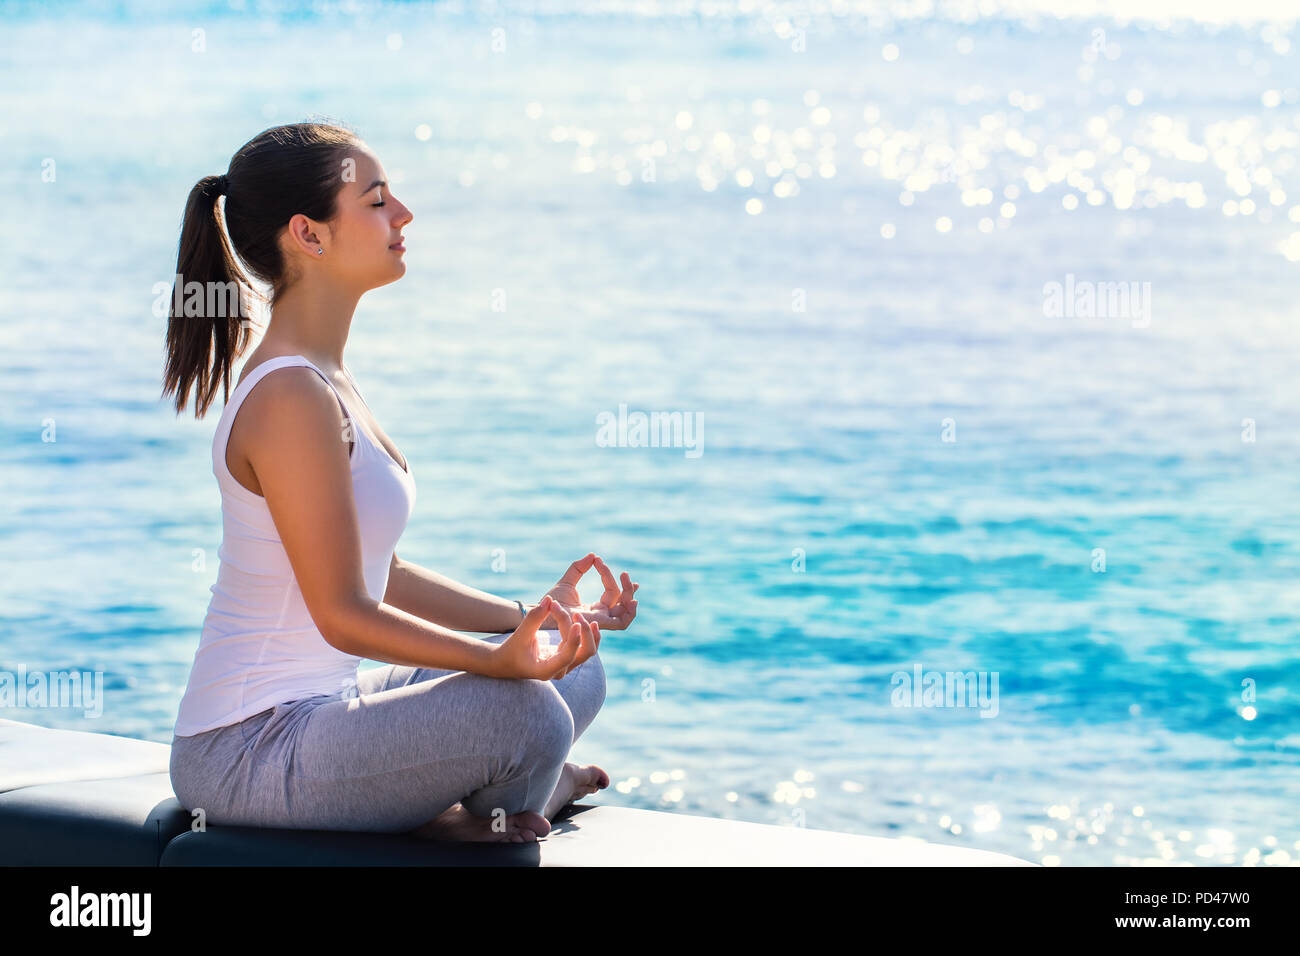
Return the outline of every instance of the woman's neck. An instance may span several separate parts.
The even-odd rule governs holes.
[[[342,370],[343,354],[359,295],[340,288],[327,288],[328,283],[315,282],[306,288],[300,283],[282,294],[275,305],[259,348],[270,348],[278,353],[299,354],[326,370]]]

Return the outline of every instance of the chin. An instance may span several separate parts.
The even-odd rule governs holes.
[[[404,265],[399,268],[391,271],[386,275],[376,279],[368,288],[372,289],[381,287],[392,283],[402,278],[405,272],[405,267]]]

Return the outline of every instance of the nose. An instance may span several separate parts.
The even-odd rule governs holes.
[[[413,221],[414,216],[409,208],[401,204],[401,212],[395,221],[399,224],[399,228]]]

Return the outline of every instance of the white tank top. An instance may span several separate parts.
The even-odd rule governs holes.
[[[310,616],[265,499],[240,485],[225,465],[227,442],[238,408],[257,383],[274,369],[306,365],[321,375],[334,391],[352,424],[351,474],[361,540],[364,581],[371,597],[381,601],[386,591],[391,559],[415,503],[415,480],[353,418],[350,407],[326,374],[301,355],[275,357],[259,364],[233,390],[218,423],[212,445],[213,469],[221,492],[223,529],[218,572],[186,690],[180,702],[175,734],[182,737],[237,723],[274,705],[314,695],[352,696],[361,658],[341,652],[325,641]],[[355,393],[362,393],[344,367]]]

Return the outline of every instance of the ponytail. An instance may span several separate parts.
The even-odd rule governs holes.
[[[202,418],[213,402],[220,382],[224,387],[224,400],[228,400],[235,359],[246,349],[251,334],[245,304],[250,290],[224,238],[219,199],[228,186],[226,175],[204,177],[191,189],[184,213],[166,337],[167,360],[164,372],[164,394],[174,392],[177,414],[185,409],[192,387],[195,392],[196,417]]]

